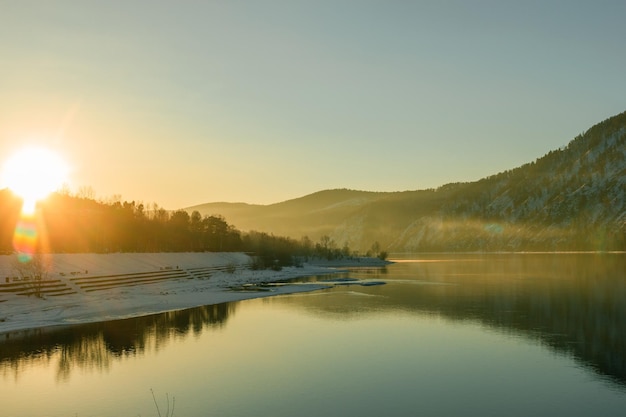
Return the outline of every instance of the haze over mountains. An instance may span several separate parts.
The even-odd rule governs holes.
[[[299,239],[305,235],[315,241],[327,234],[340,246],[347,244],[350,248],[363,251],[369,249],[374,242],[379,242],[381,249],[394,252],[439,251],[588,250],[626,250],[626,111],[595,125],[563,147],[524,165],[474,182],[448,184],[435,189],[399,192],[372,192],[341,189],[322,191],[296,199],[270,205],[253,205],[242,203],[211,203],[185,208],[190,212],[197,211],[204,215],[220,214],[242,231],[255,230]]]

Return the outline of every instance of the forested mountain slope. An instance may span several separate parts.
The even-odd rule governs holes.
[[[502,250],[516,249],[539,250],[604,250],[625,248],[626,218],[626,113],[622,113],[595,126],[573,140],[564,148],[551,152],[534,162],[470,184],[448,185],[437,191],[449,194],[439,210],[430,216],[418,218],[404,230],[402,235],[393,245],[408,250],[422,249],[479,249]]]
[[[351,248],[365,250],[375,241],[380,242],[382,248],[391,251],[564,250],[626,250],[626,112],[601,122],[573,140],[566,146],[523,166],[470,183],[449,184],[433,190],[381,193],[346,190],[329,190],[285,202],[267,206],[219,203],[190,207],[189,211],[197,210],[204,214],[221,214],[244,231],[253,229],[298,238],[306,235],[315,240],[323,235],[330,235],[339,246],[347,243]]]

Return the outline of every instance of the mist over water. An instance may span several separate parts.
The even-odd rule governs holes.
[[[622,254],[458,254],[450,255],[412,255],[386,268],[357,269],[340,276],[388,282],[382,286],[341,285],[328,290],[197,308],[134,319],[21,334],[2,335],[0,343],[0,373],[3,383],[3,408],[10,416],[156,415],[150,388],[163,404],[167,393],[176,397],[176,415],[187,416],[358,416],[543,415],[559,416],[622,415],[626,405],[626,256]],[[41,401],[29,401],[33,391],[42,392]]]

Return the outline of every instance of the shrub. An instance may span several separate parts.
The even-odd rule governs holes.
[[[225,271],[230,274],[234,274],[236,272],[237,266],[233,263],[229,263],[226,267]]]

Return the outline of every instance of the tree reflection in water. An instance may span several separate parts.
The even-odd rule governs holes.
[[[6,372],[12,372],[17,380],[22,368],[28,366],[34,362],[47,365],[53,361],[53,357],[58,357],[57,381],[64,381],[68,379],[74,366],[83,369],[108,370],[115,358],[141,354],[152,349],[157,351],[171,340],[184,337],[190,333],[197,334],[208,328],[222,327],[235,311],[236,303],[224,303],[185,310],[173,311],[149,316],[113,321],[56,328],[43,328],[30,331],[4,334],[0,343],[0,367]]]

